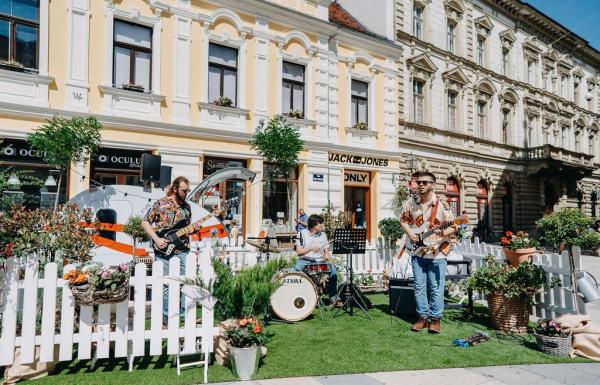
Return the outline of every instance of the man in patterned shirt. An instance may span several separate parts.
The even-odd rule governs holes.
[[[444,306],[445,275],[447,264],[446,256],[450,250],[450,237],[456,233],[457,227],[452,226],[442,230],[435,230],[435,234],[442,238],[441,242],[437,245],[424,248],[411,255],[414,280],[414,293],[416,301],[418,320],[412,327],[412,331],[420,331],[427,328],[430,333],[439,333],[441,329],[440,321]],[[407,236],[407,244],[418,241],[417,234],[436,227],[445,222],[453,219],[454,215],[445,199],[436,196],[433,191],[436,180],[435,176],[429,172],[418,172],[416,182],[418,189],[418,196],[410,198],[403,206],[401,218],[401,225]]]
[[[159,248],[163,248],[167,246],[167,241],[156,234],[156,231],[170,227],[182,220],[191,220],[191,207],[186,201],[187,194],[189,191],[189,182],[187,178],[179,175],[172,183],[167,191],[167,196],[156,201],[147,213],[142,223],[143,228]],[[186,257],[189,251],[188,239],[184,245],[178,249],[169,257],[156,256],[156,260],[163,260],[163,272],[164,276],[169,276],[169,259],[172,257],[179,257],[180,263],[180,274],[184,274]],[[163,318],[168,317],[168,287],[163,288]],[[182,300],[180,300],[180,316],[183,316],[185,308]]]

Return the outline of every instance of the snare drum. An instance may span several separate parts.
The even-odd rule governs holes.
[[[331,271],[330,265],[327,263],[323,263],[319,262],[317,263],[311,263],[304,266],[303,271],[305,273],[310,275],[311,274],[321,274],[330,273]]]
[[[280,285],[271,296],[270,301],[271,307],[274,313],[281,319],[293,322],[302,320],[308,317],[314,311],[317,301],[317,292],[312,280],[304,273],[285,269],[278,272],[272,279],[281,283]]]

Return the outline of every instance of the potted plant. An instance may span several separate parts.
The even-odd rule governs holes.
[[[571,272],[572,292],[573,302],[577,313],[579,314],[577,280],[575,266],[572,250],[573,246],[589,249],[595,248],[600,241],[600,234],[591,228],[594,219],[587,216],[578,209],[574,208],[565,208],[547,215],[540,219],[536,223],[537,227],[541,234],[541,240],[559,246],[559,251],[568,250]]]
[[[230,345],[229,349],[231,358],[231,366],[234,373],[240,380],[250,380],[256,373],[260,359],[261,346],[267,342],[268,338],[258,320],[252,317],[238,319],[233,325],[226,329],[225,336]]]
[[[232,101],[229,97],[224,96],[220,96],[213,102],[215,105],[222,106],[228,106],[226,107],[232,106],[233,102]]]
[[[13,71],[24,72],[25,68],[22,63],[12,60],[0,60],[0,68],[1,68]]]
[[[358,122],[354,124],[352,128],[359,130],[368,130],[368,126],[366,122]]]
[[[572,337],[571,333],[564,332],[559,323],[554,320],[542,320],[538,320],[538,323],[534,330],[534,334],[536,339],[538,349],[547,354],[563,357],[569,357],[571,352],[571,347]]]
[[[530,258],[536,251],[536,247],[539,247],[539,242],[533,238],[527,233],[519,230],[516,234],[510,231],[506,231],[500,242],[503,247],[503,250],[506,258],[510,263],[511,265],[516,266],[523,262],[530,260]]]
[[[149,242],[150,240],[149,236],[143,228],[141,224],[143,220],[140,216],[131,216],[125,224],[123,228],[123,232],[128,235],[132,238],[133,245],[132,254],[135,258],[136,254],[136,248],[138,243]]]
[[[401,238],[404,233],[402,229],[400,220],[398,218],[388,217],[390,218],[385,218],[379,221],[378,227],[387,244],[395,246],[397,240]]]
[[[304,112],[300,110],[290,110],[287,114],[288,117],[295,119],[303,119],[304,117]]]
[[[94,305],[120,302],[128,298],[130,286],[129,287],[130,269],[127,264],[121,264],[117,266],[104,266],[98,263],[90,263],[65,273],[63,278],[68,281],[70,287],[76,303],[80,305]]]
[[[528,305],[533,299],[534,295],[544,289],[561,285],[557,277],[548,283],[543,267],[529,262],[522,263],[517,266],[506,265],[494,260],[493,256],[489,255],[485,266],[477,269],[466,281],[467,288],[478,291],[486,295],[493,329],[517,333],[526,333],[528,323]]]
[[[143,85],[137,84],[123,84],[122,87],[125,90],[136,92],[143,92],[145,91],[145,87]]]

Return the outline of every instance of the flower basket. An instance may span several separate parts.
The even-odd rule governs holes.
[[[76,303],[81,306],[85,305],[89,306],[94,305],[123,302],[125,300],[129,297],[130,288],[129,283],[129,278],[122,285],[118,286],[113,290],[109,288],[100,290],[96,290],[92,285],[88,284],[74,286],[70,286],[74,298]]]
[[[374,283],[376,284],[358,284],[357,287],[364,293],[381,293],[386,291],[386,286],[385,288],[384,284],[380,284]]]
[[[569,357],[571,352],[572,335],[565,337],[554,336],[550,336],[534,333],[537,343],[538,350],[547,354],[562,357]]]
[[[531,257],[536,251],[536,247],[532,247],[528,248],[524,248],[518,249],[513,250],[508,248],[503,248],[506,260],[513,266],[517,266],[524,262],[531,261]]]
[[[487,298],[492,327],[497,330],[521,334],[526,333],[529,319],[527,301],[527,297],[523,296],[512,298],[508,298],[502,293],[488,293]]]

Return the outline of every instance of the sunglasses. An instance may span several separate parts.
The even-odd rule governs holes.
[[[416,181],[416,184],[419,185],[426,185],[434,182],[430,181]]]

